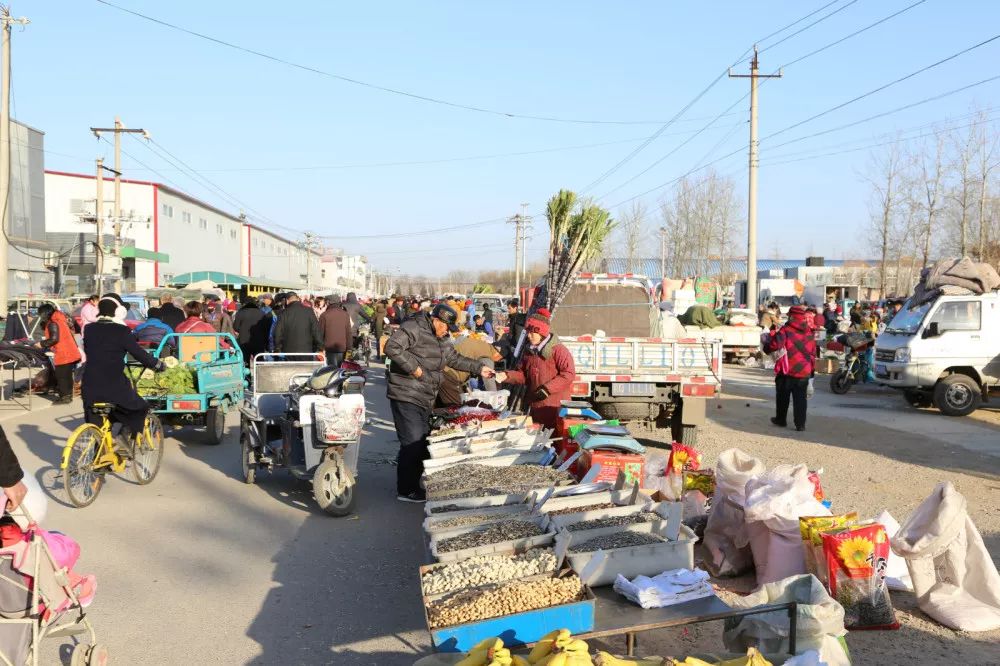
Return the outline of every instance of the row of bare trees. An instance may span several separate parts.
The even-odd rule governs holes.
[[[738,238],[742,203],[736,193],[734,180],[719,174],[714,170],[705,170],[698,175],[683,178],[676,183],[672,192],[659,203],[658,225],[653,223],[644,204],[637,201],[628,208],[618,211],[618,225],[611,242],[612,251],[625,260],[627,270],[640,271],[640,259],[660,255],[667,276],[677,278],[710,274],[709,261],[720,261],[722,280],[732,279],[733,275],[726,275],[726,261],[734,256]]]
[[[474,292],[514,294],[515,278],[513,270],[454,270],[441,277],[432,277],[424,275],[407,275],[393,277],[393,290],[398,294],[428,296],[449,293],[469,294]],[[527,275],[521,275],[521,286],[536,285],[545,273],[548,264],[540,261],[527,265]]]
[[[931,131],[929,140],[921,143],[898,141],[891,143],[872,157],[864,177],[870,185],[871,245],[878,263],[880,290],[883,295],[904,295],[909,293],[922,268],[942,256],[967,256],[996,266],[1000,260],[1000,201],[997,175],[1000,164],[1000,135],[995,121],[985,112],[976,112],[963,126]]]

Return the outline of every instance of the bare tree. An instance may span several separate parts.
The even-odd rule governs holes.
[[[881,296],[885,298],[887,279],[887,264],[893,251],[899,251],[898,247],[894,247],[894,235],[898,202],[898,191],[903,165],[903,158],[900,146],[898,142],[890,145],[882,156],[873,155],[866,179],[872,187],[870,206],[872,220],[872,242],[879,255],[879,283]]]
[[[978,125],[973,121],[969,126],[967,135],[963,136],[957,132],[953,133],[951,139],[954,150],[950,167],[952,179],[952,188],[948,196],[952,206],[952,215],[958,228],[958,242],[955,248],[960,256],[966,256],[969,248],[968,237],[970,217],[973,211],[976,184],[973,169],[977,148]]]
[[[993,169],[1000,164],[997,160],[998,145],[997,136],[992,130],[985,113],[980,112],[978,118],[980,122],[976,140],[978,144],[977,157],[977,175],[979,183],[979,197],[978,214],[979,236],[977,254],[979,261],[984,262],[989,261],[987,250],[989,237],[992,230],[990,220],[987,216],[987,202],[990,189],[990,175]]]
[[[634,201],[630,207],[619,212],[618,219],[618,227],[616,231],[616,250],[626,259],[626,272],[641,273],[640,260],[648,249],[648,232],[646,226],[646,207],[641,201]]]
[[[922,152],[920,160],[920,176],[923,191],[922,210],[924,218],[923,224],[917,237],[920,243],[922,256],[922,268],[926,268],[929,264],[933,241],[936,229],[937,216],[941,209],[942,185],[944,174],[945,145],[942,135],[937,135],[932,154],[925,148]]]

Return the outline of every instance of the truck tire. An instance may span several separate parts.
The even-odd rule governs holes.
[[[974,379],[962,374],[953,374],[938,381],[934,389],[934,405],[944,414],[950,416],[965,416],[970,414],[978,408],[981,402],[981,388]]]
[[[697,426],[689,425],[682,425],[679,436],[674,435],[674,440],[681,444],[691,447],[695,447],[698,442],[698,430]]]

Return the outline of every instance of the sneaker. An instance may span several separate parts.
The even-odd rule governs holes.
[[[71,396],[63,396],[53,401],[53,405],[61,405],[68,404],[72,403],[73,399]]]
[[[805,431],[805,426],[796,426],[796,431],[800,432]]]
[[[774,425],[780,427],[787,427],[787,424],[778,420],[777,417],[771,417],[770,421]]]
[[[422,503],[426,502],[426,494],[422,491],[415,491],[405,495],[398,495],[396,500],[411,503]]]

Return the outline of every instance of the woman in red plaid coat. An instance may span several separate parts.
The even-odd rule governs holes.
[[[809,322],[806,309],[801,306],[792,306],[789,311],[787,324],[770,334],[765,345],[765,352],[770,353],[778,352],[779,357],[776,362],[776,416],[771,418],[771,422],[781,428],[787,425],[787,413],[790,400],[793,407],[793,419],[797,431],[805,431],[807,404],[807,392],[809,379],[813,376],[817,352],[814,334]]]

